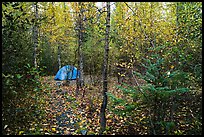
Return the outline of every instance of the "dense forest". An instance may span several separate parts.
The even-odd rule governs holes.
[[[202,135],[202,25],[202,2],[196,2],[2,2],[2,135],[9,135]],[[76,79],[56,81],[55,76],[62,67],[67,65],[74,66],[80,74]]]

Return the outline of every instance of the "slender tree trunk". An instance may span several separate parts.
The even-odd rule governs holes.
[[[136,18],[137,8],[137,4],[135,1],[134,6],[134,11],[133,16],[134,14],[133,18],[134,16],[133,29],[134,33],[136,33],[136,27],[137,29],[136,22],[137,22]],[[134,49],[137,45],[136,46],[137,39],[135,35],[134,36],[134,41],[133,45],[134,43]],[[141,45],[139,46],[138,44],[138,49],[139,47],[140,51],[142,51],[142,46]]]
[[[76,81],[76,96],[78,95],[79,89],[80,87],[81,89],[84,85],[84,79],[83,64],[83,54],[82,50],[83,42],[83,6],[81,2],[77,3],[79,4],[78,6],[80,10],[78,14],[78,27],[76,28],[80,28],[78,30],[78,54],[79,58],[78,63],[78,69],[80,72],[79,78]]]
[[[109,40],[110,24],[110,2],[107,2],[107,11],[106,24],[106,28],[105,43],[104,60],[103,77],[103,101],[101,106],[100,115],[100,127],[101,125],[100,134],[101,134],[105,131],[106,125],[105,110],[107,106],[107,94],[106,96],[107,90],[107,83],[108,85],[107,79],[107,75],[108,69],[107,71],[108,65],[108,60],[109,44]]]
[[[34,60],[34,65],[36,69],[37,67],[37,53],[38,39],[38,32],[37,21],[36,21],[35,22],[33,28],[33,35],[34,49],[34,54],[33,52]],[[38,10],[37,3],[38,2],[32,4],[32,5],[34,9],[35,13],[35,19],[37,20],[38,18]]]
[[[66,3],[64,2],[64,13],[66,13]],[[65,23],[67,19],[66,16],[64,18]],[[65,15],[65,14],[64,14]]]
[[[60,70],[61,67],[61,45],[59,45],[58,48],[58,64]]]
[[[67,22],[67,18],[66,11],[67,13],[66,6],[66,2],[64,2],[64,21],[65,25]],[[67,29],[65,29],[65,36],[68,36],[69,30]]]
[[[81,2],[79,2],[79,6],[80,10],[79,15],[79,43],[78,41],[79,45],[78,47],[79,63],[79,68],[80,72],[79,83],[80,87],[83,87],[84,85],[84,78],[83,73],[84,75],[83,68],[83,54],[82,50],[83,42],[83,28],[84,30],[83,25],[83,6]]]
[[[150,25],[151,31],[149,39],[150,47],[152,47],[150,46],[154,47],[154,39],[153,41],[154,34],[152,33],[155,33],[151,30],[153,30],[153,17],[152,13],[153,7],[153,3],[150,3]]]
[[[180,11],[182,7],[181,3],[179,2],[177,2],[176,5],[176,44],[178,44],[179,37],[180,33],[180,26],[179,28],[180,24],[180,19],[179,21],[180,17]],[[178,61],[179,63],[179,60],[180,50],[176,51],[178,52],[174,52],[175,56],[175,63],[174,61],[175,66],[179,66]],[[177,45],[178,49],[182,46],[178,45]]]
[[[179,28],[178,30],[179,24],[179,9],[180,11],[179,7],[180,9],[179,5],[180,7],[179,3],[176,3],[176,25],[177,29],[176,34],[176,41],[178,38],[177,39],[178,35],[179,31],[178,32]]]

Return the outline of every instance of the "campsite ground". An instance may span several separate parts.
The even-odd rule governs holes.
[[[101,98],[102,90],[102,82],[100,85],[100,81],[95,81],[97,78],[94,79],[94,82],[91,80],[90,76],[85,76],[85,94],[83,98],[82,95],[83,89],[80,89],[79,95],[75,97],[76,82],[71,80],[69,86],[64,83],[60,88],[56,85],[56,81],[54,81],[54,76],[42,77],[42,85],[44,85],[45,89],[42,96],[45,101],[44,111],[45,110],[44,120],[40,127],[40,134],[49,134],[72,135],[91,134],[98,135],[100,128],[100,109],[102,101],[102,96]],[[125,122],[126,118],[121,117],[114,114],[110,111],[106,110],[107,126],[107,130],[105,134],[121,134],[124,129],[123,125]],[[121,96],[119,90],[115,87],[118,85],[116,77],[108,79],[111,81],[108,87],[109,92],[113,93],[117,96]],[[126,132],[132,133],[130,127],[126,127]],[[148,134],[144,128],[144,132],[140,134]],[[143,117],[138,112],[138,117]],[[52,90],[46,90],[46,87],[50,89]],[[93,84],[97,83],[96,85]]]
[[[64,85],[59,88],[56,84],[56,81],[53,80],[55,76],[47,76],[49,77],[44,77],[42,78],[42,82],[43,86],[52,89],[47,91],[45,87],[45,92],[43,92],[43,96],[46,104],[44,107],[45,112],[44,119],[40,126],[40,133],[43,134],[58,134],[62,135],[71,134],[73,135],[78,134],[95,134],[95,131],[99,131],[99,127],[100,127],[99,123],[100,101],[102,100],[100,96],[100,90],[98,89],[103,89],[99,86],[88,86],[90,82],[91,82],[89,77],[87,76],[85,83],[86,83],[85,95],[86,96],[82,97],[82,89],[80,89],[80,94],[76,97],[75,95],[76,83],[75,81],[71,81],[69,85],[66,85],[63,81]]]
[[[52,89],[44,93],[45,102],[48,104],[45,108],[46,123],[42,126],[43,128],[42,134],[60,134],[64,135],[71,134],[69,135],[94,134],[98,134],[100,129],[100,109],[102,101],[102,84],[99,77],[92,78],[92,81],[90,76],[85,76],[85,94],[83,98],[82,95],[83,89],[80,89],[79,95],[75,97],[75,92],[76,86],[75,81],[71,81],[69,86],[65,85],[59,88],[55,85],[54,76],[49,77],[45,77],[41,80],[43,85],[47,85]],[[129,117],[125,117],[114,114],[111,110],[113,105],[111,102],[110,98],[108,98],[108,104],[106,112],[107,124],[107,129],[105,134],[115,135],[120,134],[135,134],[144,135],[149,133],[147,126],[148,114],[148,108],[144,106],[142,110],[138,109],[134,110],[135,120]],[[195,115],[198,115],[195,113],[200,112],[200,108],[199,103],[202,94],[198,95],[193,95],[187,94],[180,97],[180,107],[175,112],[175,120],[182,126],[179,126],[179,131],[182,130],[187,133],[190,129],[200,123],[196,123]],[[118,97],[128,100],[125,94],[124,94],[117,88],[118,84],[117,78],[111,77],[109,79],[108,91]],[[138,79],[139,84],[141,84],[145,81]],[[190,112],[192,115],[186,115],[185,111],[186,112]],[[130,122],[129,124],[124,124],[128,121]],[[187,122],[189,124],[184,124],[183,122]],[[132,125],[130,125],[131,121],[133,121]],[[192,110],[196,110],[193,113]]]
[[[85,87],[85,93],[83,98],[82,94],[84,89],[80,89],[78,96],[76,96],[75,91],[76,88],[75,81],[73,81],[68,85],[61,86],[60,88],[56,85],[56,81],[54,81],[54,76],[45,76],[40,78],[41,84],[40,90],[36,94],[29,93],[31,98],[24,98],[22,101],[26,103],[18,102],[22,105],[17,105],[15,114],[15,117],[7,116],[10,118],[14,118],[14,121],[19,123],[13,123],[14,127],[4,127],[5,129],[4,134],[13,135],[11,134],[28,135],[82,135],[86,134],[91,135],[95,135],[99,134],[100,126],[100,110],[102,99],[102,83],[99,81],[95,81],[95,85],[90,81],[90,76],[86,76]],[[142,135],[149,134],[148,123],[148,108],[141,104],[139,108],[133,110],[134,117],[122,116],[117,115],[110,110],[117,107],[111,103],[113,102],[108,97],[108,103],[106,111],[106,117],[107,123],[106,130],[104,134],[112,135],[123,134],[127,134]],[[200,126],[201,123],[197,122],[202,108],[200,103],[202,98],[202,94],[196,95],[187,94],[180,97],[180,106],[175,112],[174,118],[178,128],[176,131],[184,131],[182,134],[190,134],[187,132],[193,132],[194,126]],[[119,85],[116,78],[109,78],[108,92],[109,92],[120,98],[124,99],[128,101],[128,97],[119,90],[117,86]],[[33,112],[33,107],[37,107],[36,112]],[[134,103],[139,103],[140,100]],[[175,134],[180,134],[182,133],[172,133]],[[37,101],[35,104],[33,100]],[[24,123],[25,118],[27,122]],[[118,108],[123,106],[117,106]],[[165,131],[161,134],[165,134]]]
[[[53,90],[49,90],[46,92],[44,92],[44,99],[47,104],[45,107],[45,123],[42,123],[42,134],[59,134],[64,135],[71,134],[69,135],[94,134],[98,134],[100,129],[100,109],[102,101],[102,84],[98,81],[96,85],[90,80],[90,76],[85,76],[85,94],[83,98],[82,95],[83,89],[80,89],[79,95],[75,97],[75,92],[76,86],[75,81],[71,81],[70,85],[64,85],[59,88],[55,85],[54,76],[50,77],[44,77],[42,80],[43,85],[47,85]],[[115,135],[120,134],[136,134],[143,135],[148,134],[148,130],[146,121],[148,120],[148,109],[144,106],[142,110],[138,109],[134,110],[135,115],[135,119],[130,118],[117,115],[112,112],[111,109],[112,104],[110,98],[108,98],[108,105],[106,113],[107,123],[107,129],[105,134]],[[187,131],[196,124],[195,121],[192,121],[195,117],[197,111],[200,112],[198,104],[195,101],[199,102],[202,94],[193,96],[189,95],[180,96],[181,105],[175,114],[175,120],[182,125],[178,127],[181,131],[185,129]],[[109,78],[108,92],[113,94],[118,97],[128,100],[125,94],[124,94],[116,87],[119,85],[116,78]],[[182,112],[191,111],[195,109],[196,112],[193,112],[188,116]],[[134,122],[128,126],[125,124],[128,120]],[[188,124],[182,124],[184,122],[189,122],[187,121],[191,121],[190,123]],[[145,81],[139,81],[141,85]],[[198,108],[193,108],[196,106]],[[192,108],[188,106],[192,106]]]

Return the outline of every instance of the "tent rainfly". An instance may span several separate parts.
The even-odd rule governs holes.
[[[56,75],[54,79],[54,80],[58,81],[69,80],[76,80],[78,77],[79,79],[80,73],[79,69],[78,71],[76,67],[69,65],[65,65],[67,66],[64,66],[60,69],[59,70]]]

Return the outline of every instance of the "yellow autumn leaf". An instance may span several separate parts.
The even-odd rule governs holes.
[[[172,65],[169,67],[172,69],[175,67]]]
[[[19,131],[19,135],[23,135],[21,134],[25,132],[23,131]]]
[[[86,121],[87,120],[82,120],[81,123],[85,123]]]
[[[109,114],[105,116],[107,117],[105,118],[108,118],[112,115]]]
[[[145,127],[144,125],[144,129],[147,129],[146,125]]]
[[[112,123],[112,120],[110,118],[108,121],[107,119],[107,123]]]
[[[56,128],[52,128],[52,131],[55,132],[56,132]]]

